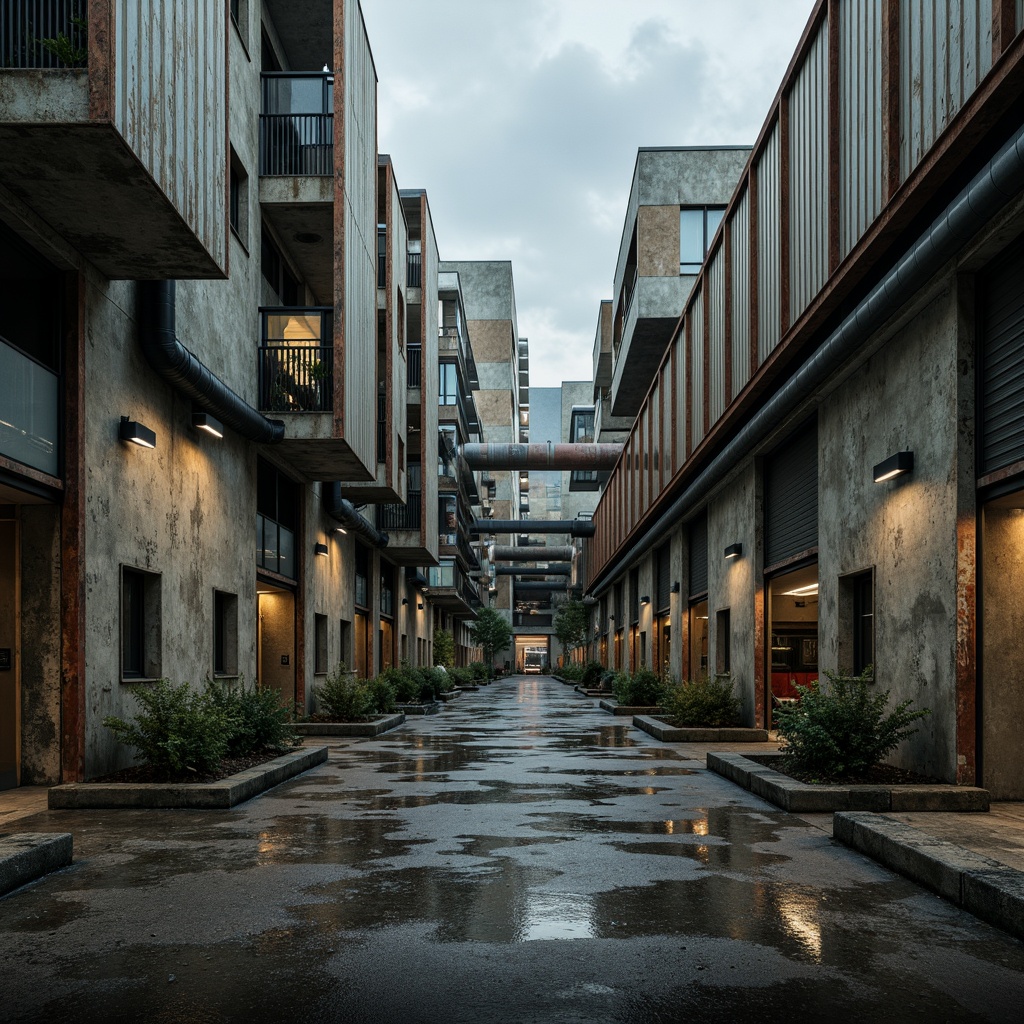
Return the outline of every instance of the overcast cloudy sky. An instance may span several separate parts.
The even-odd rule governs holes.
[[[814,0],[361,0],[379,80],[378,115],[379,149],[393,157],[399,187],[427,189],[442,259],[512,259],[520,335],[530,339],[531,385],[556,386],[564,379],[590,379],[599,300],[612,297],[612,280],[638,146],[751,144],[761,126],[811,10]]]

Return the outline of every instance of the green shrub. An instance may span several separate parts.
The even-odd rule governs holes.
[[[423,682],[419,670],[411,667],[407,663],[403,663],[399,668],[388,668],[377,677],[386,680],[394,690],[396,702],[404,704],[419,701]]]
[[[322,684],[313,688],[313,693],[322,712],[337,721],[349,722],[363,720],[374,713],[374,698],[366,682],[355,678],[348,673],[343,664],[336,671],[328,676]]]
[[[732,681],[727,677],[718,677],[714,679],[705,678],[668,685],[662,697],[661,706],[668,717],[672,718],[678,726],[726,727],[738,724],[740,713],[740,699],[732,693]]]
[[[563,664],[561,668],[555,673],[558,677],[569,681],[578,682],[582,680],[584,673],[584,668],[580,663],[569,662]]]
[[[601,678],[605,671],[604,667],[598,661],[590,661],[584,666],[581,678],[581,684],[586,688],[596,688],[600,682]]]
[[[471,685],[475,682],[475,677],[471,669],[467,667],[454,667],[447,670],[448,683],[450,687],[460,687],[464,685]]]
[[[489,677],[487,666],[481,661],[470,663],[469,668],[475,681],[486,681]]]
[[[132,692],[141,709],[132,723],[111,715],[104,719],[104,725],[112,730],[119,741],[137,750],[142,760],[160,772],[173,776],[213,772],[227,752],[232,726],[224,711],[203,693],[195,691],[186,682],[174,687],[166,678],[153,684],[137,686]]]
[[[243,679],[237,688],[229,688],[216,681],[208,681],[205,695],[210,704],[220,710],[229,724],[228,753],[233,756],[242,756],[265,749],[285,750],[299,742],[293,727],[293,717],[290,710],[282,704],[278,692],[270,688],[246,687]]]
[[[617,702],[626,706],[655,706],[659,704],[665,688],[663,681],[657,674],[647,668],[642,668],[633,674],[622,672],[616,675],[613,684],[613,689]]]
[[[775,708],[774,715],[778,730],[784,742],[783,751],[789,756],[794,767],[825,779],[858,773],[880,762],[905,739],[918,731],[907,726],[930,713],[929,709],[909,710],[913,700],[904,700],[887,712],[890,695],[888,691],[871,693],[872,670],[868,668],[859,678],[842,677],[827,671],[828,685],[822,685],[820,680],[806,687],[797,685],[799,701]]]
[[[390,679],[382,675],[366,682],[366,686],[373,704],[374,711],[379,714],[390,714],[394,712],[396,701],[396,690]]]

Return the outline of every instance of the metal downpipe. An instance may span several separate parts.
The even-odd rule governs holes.
[[[285,438],[284,422],[269,419],[245,401],[222,381],[176,338],[175,281],[139,281],[139,342],[147,360],[158,375],[179,392],[242,436],[251,441],[268,444],[278,443]]]
[[[323,482],[322,487],[322,504],[324,512],[339,523],[346,531],[350,531],[378,548],[385,548],[389,542],[389,536],[387,532],[379,530],[357,511],[351,503],[341,496],[341,482]]]
[[[627,565],[659,543],[663,529],[678,522],[715,488],[741,459],[750,454],[767,432],[779,424],[851,357],[856,349],[970,241],[973,236],[1024,188],[1024,127],[1020,128],[955,198],[917,241],[812,355],[749,421],[657,520],[641,539],[602,573],[603,583],[594,593],[601,594]]]

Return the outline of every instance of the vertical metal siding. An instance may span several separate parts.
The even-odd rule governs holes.
[[[732,307],[732,395],[737,395],[747,382],[750,375],[749,347],[750,343],[750,288],[749,195],[744,191],[738,201],[729,228],[731,235],[731,267],[732,279],[730,283]]]
[[[691,435],[693,448],[697,447],[704,435],[704,326],[703,297],[699,288],[695,288],[693,301],[689,315],[691,326],[691,381],[692,391],[689,396],[691,419]]]
[[[346,56],[344,92],[345,144],[345,194],[335,199],[345,204],[345,413],[344,436],[366,466],[375,465],[376,325],[376,79],[369,47],[357,0],[345,0]]]
[[[689,402],[686,390],[686,369],[688,357],[685,340],[685,332],[681,327],[675,338],[674,343],[676,354],[676,379],[675,383],[676,405],[675,412],[676,434],[677,468],[684,463],[689,454],[686,447],[686,428],[689,406]]]
[[[725,271],[724,246],[719,246],[708,267],[709,308],[708,306],[710,357],[710,379],[709,402],[710,422],[712,426],[723,413],[725,408]]]
[[[114,13],[116,54],[113,117],[116,129],[220,267],[227,264],[226,174],[227,162],[226,114],[227,100],[224,5],[217,0],[117,0]]]
[[[845,257],[881,211],[882,202],[882,0],[849,0],[840,6],[839,102],[840,188],[840,258]]]
[[[652,393],[650,402],[651,414],[651,468],[652,490],[654,495],[660,494],[661,470],[661,459],[663,452],[661,433],[662,422],[661,409],[661,384],[660,377]]]
[[[779,341],[780,311],[780,193],[779,189],[780,167],[780,134],[777,122],[768,137],[756,171],[758,210],[757,224],[758,296],[758,348],[759,362],[763,362]]]
[[[984,279],[981,291],[982,331],[981,346],[981,405],[979,419],[982,474],[992,472],[1024,459],[1024,290],[1020,287],[1024,276],[1024,253],[1019,252],[1014,258],[998,262],[993,272]]]
[[[422,273],[421,328],[422,334],[421,375],[421,467],[426,547],[436,556],[438,552],[438,511],[437,506],[438,404],[434,396],[439,394],[438,339],[439,326],[438,287],[439,254],[427,203],[424,199],[421,203]]]
[[[818,441],[816,420],[812,419],[797,429],[765,462],[764,478],[765,490],[765,511],[766,565],[772,565],[818,546]]]
[[[900,15],[901,172],[904,179],[918,163],[950,120],[963,105],[991,66],[992,46],[992,0],[901,0]]]
[[[795,322],[828,278],[828,219],[829,197],[828,162],[828,22],[822,25],[810,46],[802,66],[796,77],[789,99],[790,129],[789,193],[790,199],[790,321]]]

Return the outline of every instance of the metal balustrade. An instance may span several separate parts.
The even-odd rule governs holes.
[[[421,492],[409,490],[406,503],[405,505],[396,503],[376,506],[376,525],[378,529],[387,530],[419,530],[421,526]]]
[[[260,174],[266,176],[332,176],[334,171],[333,150],[333,75],[269,73],[261,76],[262,90],[262,111],[260,117]]]
[[[0,5],[0,67],[16,69],[48,69],[72,67],[85,67],[87,63],[87,0],[4,0]]]
[[[422,353],[421,346],[417,345],[409,345],[407,349],[407,388],[417,388],[421,387],[422,360]]]
[[[328,412],[333,410],[333,310],[329,307],[265,307],[260,309],[261,321],[261,342],[258,352],[259,406],[262,411],[283,412]]]

